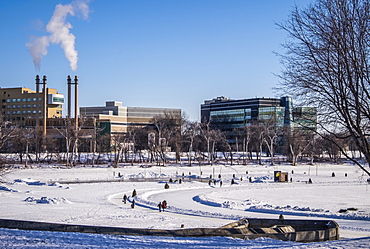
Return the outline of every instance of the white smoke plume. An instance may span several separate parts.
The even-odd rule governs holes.
[[[26,45],[33,59],[36,70],[40,71],[41,60],[43,56],[47,55],[48,52],[47,49],[50,43],[60,44],[64,51],[66,57],[70,63],[70,66],[73,71],[76,71],[77,67],[78,57],[78,53],[75,48],[75,41],[76,37],[70,32],[72,25],[66,21],[67,16],[69,15],[73,16],[77,15],[82,17],[83,19],[87,19],[90,11],[88,4],[90,0],[76,0],[71,3],[66,5],[58,4],[55,8],[53,15],[50,20],[46,26],[46,31],[51,34],[49,36],[35,37],[31,37],[30,41]]]

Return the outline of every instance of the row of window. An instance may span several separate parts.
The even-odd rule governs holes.
[[[247,108],[249,109],[243,109],[225,110],[215,111],[211,111],[210,116],[211,121],[216,122],[222,122],[220,121],[227,122],[235,122],[239,121],[250,120],[251,118],[251,109]]]
[[[8,115],[13,115],[28,114],[35,114],[38,112],[35,110],[31,111],[32,110],[28,110],[26,111],[6,111],[5,113]],[[62,113],[62,111],[58,111],[60,110],[56,111],[56,113],[57,115],[61,115]],[[41,114],[42,114],[42,111],[40,110],[39,109],[38,113]]]
[[[6,99],[6,102],[33,102],[37,101],[37,98],[25,98],[21,99]],[[39,101],[42,101],[42,98],[39,98]]]
[[[8,105],[5,107],[4,105],[2,108],[10,109],[13,108],[11,109],[27,108],[35,108],[38,106],[35,104],[29,104],[25,105],[26,104],[22,105]],[[62,106],[61,105],[57,105],[56,108],[62,108]],[[42,104],[37,105],[40,107],[38,108],[42,108]]]
[[[32,104],[26,104],[28,105],[23,104],[25,105],[14,105],[10,106],[12,105],[7,105],[6,107],[7,109],[14,108],[12,109],[17,108],[22,108],[20,107],[25,108],[32,108],[30,107],[36,108],[37,106],[36,104],[30,105]],[[42,106],[42,104],[39,104],[40,109]]]
[[[13,115],[28,114],[36,114],[36,110],[32,111],[28,110],[29,111],[6,111],[7,116],[8,115],[12,114]],[[41,112],[43,111],[39,110],[39,114],[43,113]]]

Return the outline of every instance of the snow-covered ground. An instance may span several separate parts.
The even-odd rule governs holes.
[[[287,165],[249,165],[245,166],[241,165],[224,165],[183,167],[177,166],[155,167],[126,166],[122,165],[118,168],[104,166],[67,168],[55,165],[51,166],[43,165],[29,169],[17,168],[2,175],[0,187],[0,218],[75,224],[144,228],[179,229],[182,225],[186,228],[203,227],[218,227],[244,217],[277,218],[282,213],[285,218],[300,219],[332,219],[338,222],[341,227],[341,240],[337,241],[305,244],[279,241],[264,238],[247,241],[229,238],[189,238],[143,237],[13,230],[0,228],[0,248],[52,248],[58,246],[64,248],[207,248],[236,248],[240,247],[257,248],[370,248],[370,185],[366,183],[367,177],[356,166],[349,164],[334,165],[324,164],[291,166]],[[276,170],[289,173],[289,183],[277,183],[272,180]],[[122,198],[124,194],[130,196],[135,188],[137,193],[135,209],[131,208],[129,203],[123,205]],[[157,203],[165,199],[169,206],[165,212],[158,212]],[[216,176],[216,183],[196,180],[199,176],[205,177]],[[126,180],[130,178],[145,179],[155,178],[160,179],[155,181],[116,181],[120,179]],[[170,189],[163,188],[169,178],[177,182],[169,183]],[[312,184],[307,183],[311,177]],[[236,184],[231,184],[232,178]]]

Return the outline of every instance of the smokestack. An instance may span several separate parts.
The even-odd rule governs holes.
[[[72,85],[71,81],[71,77],[72,76],[68,75],[67,80],[68,90],[67,111],[67,118],[70,118],[71,116],[71,83]]]
[[[36,84],[36,93],[40,92],[39,91],[39,87],[40,81],[39,75],[36,75],[36,80],[35,78]]]
[[[36,112],[35,116],[36,128],[40,127],[39,126],[39,88],[40,80],[39,75],[36,75],[36,80],[35,78],[36,84]]]
[[[43,76],[43,84],[42,82],[43,86],[43,135],[46,136],[46,123],[47,107],[47,96],[46,83],[47,81],[46,76]]]
[[[78,128],[78,76],[75,76],[74,82],[75,86],[75,120],[76,132]]]

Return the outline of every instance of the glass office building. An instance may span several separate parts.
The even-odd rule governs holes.
[[[316,129],[316,108],[312,107],[293,107],[292,98],[290,97],[283,97],[279,99],[273,98],[260,98],[235,100],[222,97],[218,97],[211,100],[206,100],[201,106],[201,122],[208,123],[208,121],[213,129],[219,129],[223,131],[231,131],[237,128],[252,124],[260,124],[268,122],[272,123],[279,127],[287,126],[291,128],[299,128]]]

